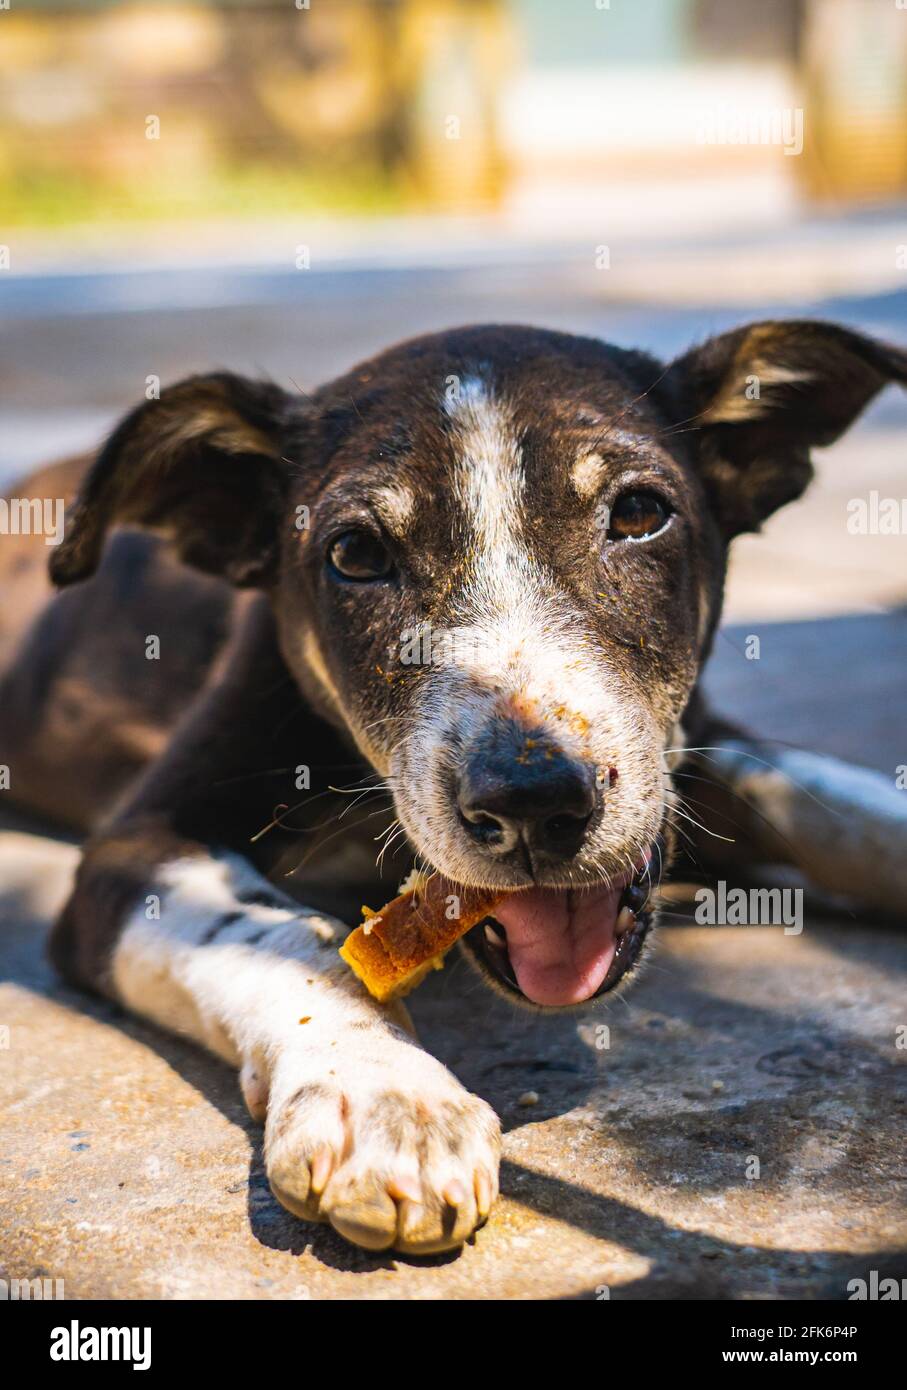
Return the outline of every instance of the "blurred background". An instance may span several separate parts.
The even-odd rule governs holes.
[[[96,0],[15,0],[0,12],[0,483],[50,455],[91,445],[145,390],[145,382],[221,365],[306,388],[402,336],[470,320],[519,320],[590,333],[665,355],[750,316],[817,314],[903,341],[907,321],[907,0],[892,0],[504,0],[176,0],[134,5]],[[907,540],[847,533],[845,503],[855,495],[906,496],[904,396],[890,390],[850,439],[828,452],[810,501],[775,518],[759,541],[743,540],[733,565],[728,614],[743,621],[893,610],[907,598]]]

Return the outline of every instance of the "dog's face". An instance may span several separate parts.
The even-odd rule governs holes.
[[[502,959],[493,934],[478,933],[469,943],[503,984],[542,1004],[573,1003],[602,988],[617,951],[616,927],[624,892],[662,854],[669,789],[664,753],[678,746],[679,721],[698,673],[719,601],[723,554],[720,528],[689,458],[665,433],[668,422],[643,395],[660,370],[594,344],[513,329],[455,334],[397,349],[331,389],[322,407],[342,437],[329,454],[315,495],[302,479],[295,497],[311,505],[309,525],[285,556],[276,607],[287,661],[346,724],[362,752],[391,783],[398,820],[423,860],[456,883],[524,890],[500,908],[509,960]]]
[[[109,513],[175,529],[187,559],[270,590],[286,661],[311,701],[342,726],[391,787],[399,822],[422,860],[454,882],[511,890],[494,911],[500,928],[472,934],[466,947],[486,974],[511,994],[543,1006],[574,1005],[612,988],[635,964],[651,920],[644,890],[672,843],[670,765],[682,742],[682,719],[718,619],[728,539],[800,492],[809,478],[808,444],[829,442],[902,363],[893,351],[824,325],[767,324],[718,339],[667,369],[649,358],[587,340],[522,328],[469,329],[415,341],[384,354],[304,402],[222,377],[187,383],[170,411],[125,422],[95,468],[101,482],[75,513],[77,523],[109,496]],[[201,507],[186,513],[186,476],[153,502],[120,481],[124,447],[135,453],[137,432],[149,457],[196,456],[213,505],[209,458],[219,459],[220,487],[235,494],[217,534],[200,525]],[[88,546],[69,533],[54,568],[84,568]]]

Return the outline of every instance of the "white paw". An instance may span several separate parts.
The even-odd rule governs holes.
[[[333,1076],[304,1067],[279,1068],[272,1084],[265,1139],[266,1168],[273,1193],[287,1209],[306,1220],[327,1221],[348,1240],[371,1250],[393,1249],[423,1255],[458,1247],[484,1222],[497,1195],[501,1126],[488,1104],[466,1091],[440,1063],[418,1051],[400,1067],[358,1059],[346,1075],[339,1064]]]

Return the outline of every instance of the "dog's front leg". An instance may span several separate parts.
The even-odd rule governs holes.
[[[714,745],[692,758],[706,777],[731,794],[724,817],[716,822],[717,829],[741,841],[752,860],[793,864],[821,889],[884,912],[907,917],[907,791],[898,789],[893,777],[830,757],[796,749],[765,745],[742,736],[714,740]]]
[[[308,1220],[327,1220],[348,1239],[369,1248],[427,1253],[457,1246],[483,1221],[496,1195],[500,1138],[497,1117],[413,1040],[404,1008],[383,1008],[367,995],[336,955],[345,928],[283,896],[240,855],[187,846],[142,871],[138,902],[134,891],[141,845],[131,855],[128,833],[90,846],[72,898],[59,922],[52,952],[66,973],[105,989],[132,1010],[205,1045],[240,1069],[243,1092],[253,1117],[265,1120],[265,1163],[273,1191],[287,1209]],[[128,861],[132,902],[123,901],[124,866]]]

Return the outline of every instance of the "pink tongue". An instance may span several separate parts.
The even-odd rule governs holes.
[[[579,1003],[591,997],[603,982],[617,949],[615,930],[621,886],[611,889],[568,890],[534,889],[507,894],[494,908],[494,917],[505,930],[510,959],[521,990],[532,1001],[542,1005],[559,1006]]]

